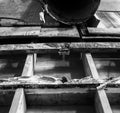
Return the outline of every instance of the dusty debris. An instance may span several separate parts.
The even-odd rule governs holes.
[[[79,79],[73,79],[67,83],[76,84],[83,84],[85,83],[90,84],[88,83],[92,84],[90,83],[96,84],[94,83],[99,83],[99,81],[95,79],[91,76],[89,76]]]
[[[13,83],[12,84],[16,83],[14,84],[19,83],[17,84],[21,83],[26,84],[26,83],[37,84],[61,84],[62,83],[60,79],[58,78],[53,77],[49,76],[42,76],[38,75],[40,76],[34,75],[36,76],[26,77],[21,77],[23,76],[19,77],[15,77],[7,79],[4,79],[0,80],[0,84],[7,84],[5,83],[9,84]]]
[[[7,84],[82,84],[86,83],[84,84],[88,83],[86,84],[92,83],[96,84],[94,83],[99,83],[99,82],[90,76],[79,79],[73,79],[69,80],[65,77],[64,76],[61,78],[51,76],[33,75],[35,76],[27,77],[21,77],[23,76],[19,77],[15,77],[7,79],[4,79],[0,80],[0,85]]]
[[[97,87],[98,90],[104,89],[107,85],[112,83],[117,84],[119,84],[120,82],[120,77],[112,77],[105,79],[104,82]]]

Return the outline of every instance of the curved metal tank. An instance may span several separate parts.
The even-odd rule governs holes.
[[[83,22],[85,22],[91,17],[92,17],[98,8],[100,3],[100,0],[73,0],[75,1],[69,0],[40,0],[44,5],[44,7],[47,12],[51,16],[55,19],[65,24],[79,24]]]

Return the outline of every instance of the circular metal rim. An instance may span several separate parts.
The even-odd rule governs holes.
[[[99,2],[98,5],[94,8],[93,13],[90,14],[90,16],[87,17],[87,18],[84,18],[84,19],[73,19],[72,22],[71,19],[70,20],[68,18],[67,19],[64,17],[64,19],[63,18],[61,18],[55,14],[55,15],[53,11],[51,11],[51,9],[49,8],[48,4],[45,3],[44,7],[47,13],[55,20],[58,21],[64,24],[67,24],[67,25],[76,25],[76,24],[82,24],[82,23],[85,23],[86,21],[89,20],[95,13],[96,12],[99,6],[101,0],[99,0]],[[67,20],[67,21],[66,20]],[[69,21],[68,21],[69,20]]]

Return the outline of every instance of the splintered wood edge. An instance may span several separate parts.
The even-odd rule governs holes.
[[[34,55],[32,54],[28,54],[26,58],[25,64],[23,70],[23,71],[21,76],[23,77],[27,76],[25,77],[33,76],[34,72]]]
[[[109,102],[105,91],[103,90],[97,90],[96,96],[95,99],[95,106],[97,113],[112,113],[112,110]]]
[[[87,75],[91,75],[94,79],[99,80],[100,80],[100,78],[97,70],[93,59],[91,54],[89,53],[85,53],[87,54],[83,54],[83,58],[84,66],[86,70],[86,73]]]
[[[26,113],[26,102],[25,98],[24,89],[20,88],[21,89],[17,89],[14,96],[11,107],[9,113]]]

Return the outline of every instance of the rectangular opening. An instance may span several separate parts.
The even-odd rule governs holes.
[[[90,107],[92,106],[41,106],[39,107],[32,107],[28,108],[27,112],[25,113],[95,113],[93,108]]]
[[[114,53],[98,53],[100,54],[96,53],[98,54],[92,54],[95,64],[101,79],[105,79],[113,77],[119,77],[120,73],[120,54]]]
[[[118,88],[108,88],[106,91],[108,99],[110,103],[113,113],[119,113],[120,111],[120,89]]]
[[[30,90],[26,89],[25,91],[26,95],[27,111],[26,113],[59,113],[96,113],[95,106],[95,91],[88,91],[88,89],[71,88],[69,89],[38,89]]]
[[[0,55],[0,79],[5,78],[16,77],[21,76],[22,71],[24,64],[26,55],[21,55],[23,54],[19,55],[15,55],[11,54],[12,55],[8,54],[10,55]]]
[[[80,53],[70,53],[70,55],[66,55],[64,60],[63,55],[55,54],[38,54],[37,59],[37,60],[35,68],[35,75],[42,76],[47,76],[59,78],[65,77],[69,80],[74,79],[80,79],[86,76],[85,75],[85,74],[82,61],[80,58]]]
[[[0,113],[9,113],[9,109],[10,109],[13,98],[15,91],[11,90],[0,90]]]

